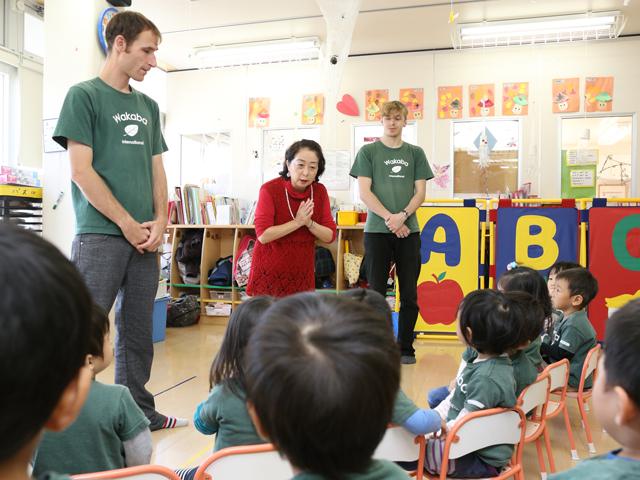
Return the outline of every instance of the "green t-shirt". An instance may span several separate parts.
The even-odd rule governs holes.
[[[603,479],[612,480],[628,480],[640,478],[640,461],[633,459],[618,456],[620,450],[616,450],[605,455],[583,460],[578,465],[571,469],[566,471],[550,475],[548,480],[599,480]]]
[[[524,353],[535,367],[537,368],[542,365],[543,361],[540,351],[540,348],[542,341],[541,337],[539,337],[529,344],[523,351]]]
[[[116,469],[125,467],[125,462],[123,442],[134,438],[149,426],[149,421],[135,402],[127,387],[120,385],[107,385],[94,380],[86,401],[76,421],[68,428],[61,432],[46,432],[37,450],[34,465],[34,477],[48,471],[63,472],[71,475]]]
[[[33,478],[37,478],[37,480],[70,480],[72,479],[68,475],[64,475],[49,472]]]
[[[359,474],[352,474],[341,477],[345,480],[407,480],[407,472],[402,469],[392,462],[384,460],[373,460],[370,467],[366,472]],[[324,476],[317,474],[303,472],[294,476],[292,480],[325,480]]]
[[[246,408],[246,396],[241,388],[242,396],[237,396],[224,384],[214,386],[208,398],[199,405],[198,421],[205,426],[209,432],[216,433],[214,451],[233,446],[261,444],[266,442],[258,435]]]
[[[446,421],[455,420],[463,409],[470,412],[500,407],[512,408],[516,403],[514,372],[510,359],[506,355],[483,360],[474,359],[468,362],[456,380],[456,387],[451,400],[451,404]],[[513,445],[504,444],[488,447],[475,452],[487,464],[497,467],[502,467],[508,463],[513,453]]]
[[[380,140],[362,147],[356,156],[350,175],[354,177],[368,177],[372,179],[371,191],[388,210],[393,213],[398,213],[408,205],[415,192],[415,181],[432,179],[433,175],[422,148],[405,142],[398,148],[392,148],[385,146]],[[386,226],[384,219],[369,210],[364,231],[370,233],[390,233]],[[415,212],[407,219],[405,223],[411,232],[420,232]]]
[[[400,387],[395,399],[391,422],[396,425],[402,425],[419,409],[411,399],[405,394]]]
[[[589,350],[596,345],[596,334],[584,310],[581,310],[561,319],[561,320],[554,325],[553,335],[551,341],[551,346],[557,345],[561,348],[574,354],[570,361],[570,374],[568,383],[570,387],[578,388],[585,358]],[[585,388],[591,388],[592,384],[592,374],[585,380]]]
[[[130,95],[119,91],[97,78],[74,85],[67,94],[52,138],[66,149],[68,138],[92,148],[93,155],[92,166],[118,201],[138,223],[154,219],[152,157],[165,152],[167,147],[161,132],[159,110],[157,103],[144,94],[132,89]],[[76,220],[76,234],[90,233],[122,235],[121,231],[114,223],[99,212],[90,204],[76,184],[72,182],[72,196]]]

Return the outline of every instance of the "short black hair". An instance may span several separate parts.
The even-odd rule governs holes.
[[[263,313],[275,302],[275,298],[268,296],[255,296],[244,301],[234,309],[231,315],[219,350],[212,363],[210,371],[210,387],[226,382],[229,389],[239,396],[245,388],[245,377],[242,363],[245,349],[248,343],[253,330],[260,320]]]
[[[557,275],[559,273],[566,270],[576,268],[582,268],[582,266],[578,263],[567,261],[558,261],[551,266],[549,270],[549,275],[553,273]]]
[[[607,386],[619,386],[623,388],[638,407],[640,407],[640,370],[638,366],[640,359],[640,298],[629,302],[614,313],[608,320],[606,325],[604,365],[606,372]]]
[[[350,298],[368,305],[379,313],[382,314],[390,326],[392,326],[392,313],[391,308],[385,297],[375,290],[362,288],[353,288],[345,291],[342,295],[347,298]]]
[[[577,295],[581,295],[583,300],[579,307],[581,309],[585,309],[598,293],[598,283],[597,281],[590,271],[582,267],[578,268],[572,268],[556,274],[555,280],[566,280],[571,294],[572,296]]]
[[[266,312],[264,320],[257,326],[251,339],[251,348],[245,352],[247,393],[267,437],[297,468],[333,479],[366,470],[391,418],[400,378],[400,353],[387,322],[380,314],[367,305],[339,296],[320,295],[315,293],[301,293],[281,299]]]
[[[544,279],[540,273],[529,267],[523,266],[519,266],[511,270],[505,272],[500,278],[498,282],[499,288],[506,292],[520,291],[528,293],[536,300],[536,304],[531,307],[527,312],[527,321],[524,328],[527,332],[525,336],[527,341],[533,341],[540,336],[544,327],[544,321],[552,316],[552,305],[547,285]]]
[[[317,182],[325,170],[325,166],[326,162],[320,145],[316,141],[305,139],[295,142],[286,150],[281,172],[278,172],[280,176],[285,179],[289,177],[288,166],[295,158],[299,151],[304,148],[308,149],[314,152],[318,158],[318,169],[315,180]]]
[[[67,258],[54,246],[37,235],[14,226],[0,223],[0,284],[2,288],[0,299],[0,382],[3,392],[0,396],[0,463],[10,459],[39,433],[50,416],[64,390],[78,374],[86,359],[89,340],[89,324],[92,312],[92,300],[80,274]]]
[[[110,328],[109,319],[107,313],[101,307],[94,303],[92,308],[92,312],[90,326],[90,336],[88,354],[95,356],[102,357],[104,356],[104,340]]]
[[[532,305],[536,305],[535,299],[529,294],[522,292],[507,292],[503,293],[496,290],[484,289],[471,292],[462,301],[459,308],[459,314],[460,330],[467,344],[484,354],[500,355],[520,346],[526,337],[525,326],[527,319],[527,309]],[[473,333],[469,336],[467,328]]]

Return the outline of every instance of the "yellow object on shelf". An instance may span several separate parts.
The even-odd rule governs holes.
[[[358,211],[338,211],[338,225],[356,225],[358,222]]]
[[[40,199],[42,198],[42,188],[40,187],[23,186],[13,185],[0,185],[0,196],[7,196],[20,197]]]

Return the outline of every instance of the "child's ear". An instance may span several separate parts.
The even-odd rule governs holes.
[[[91,369],[85,364],[78,372],[76,376],[64,389],[55,407],[44,426],[46,429],[54,431],[61,431],[68,427],[76,418],[85,402],[87,396],[91,385],[92,377]]]
[[[618,408],[615,417],[615,421],[618,426],[623,426],[635,421],[639,418],[640,412],[638,407],[635,403],[629,396],[628,392],[620,386],[615,386],[613,390],[616,397],[616,401]]]
[[[85,364],[92,372],[94,369],[93,355],[89,354],[86,357]]]
[[[250,417],[254,425],[259,436],[264,440],[269,441],[269,439],[264,430],[261,423],[259,418],[256,412],[253,404],[251,401],[247,401],[246,405]]]
[[[578,307],[583,304],[584,299],[582,295],[578,294],[571,297],[571,300],[572,306],[577,308]]]

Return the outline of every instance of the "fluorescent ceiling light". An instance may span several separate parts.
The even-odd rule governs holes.
[[[319,59],[320,43],[318,37],[308,37],[306,38],[296,38],[258,42],[253,42],[201,47],[197,47],[194,54],[204,67],[223,67],[267,63],[309,60]]]
[[[609,39],[618,37],[624,26],[624,17],[617,11],[551,17],[533,18],[466,24],[459,24],[458,29],[458,48],[518,45],[537,43],[553,43],[567,41],[576,41],[592,39]]]

